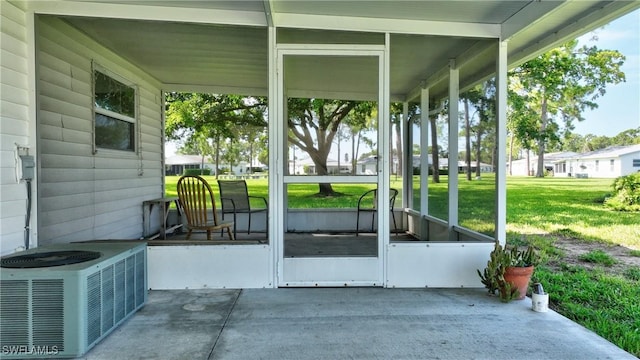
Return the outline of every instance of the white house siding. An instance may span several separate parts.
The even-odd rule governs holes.
[[[29,92],[29,67],[27,37],[27,29],[25,13],[18,5],[5,1],[0,1],[0,25],[1,29],[0,46],[0,196],[0,253],[3,255],[14,252],[24,245],[24,231],[27,193],[25,184],[18,180],[17,144],[30,147],[30,155],[35,152],[35,141],[29,138],[30,128],[29,107],[30,103]]]
[[[620,161],[619,166],[621,167],[620,172],[626,175],[631,174],[636,172],[640,172],[640,166],[633,167],[633,160],[640,161],[640,150],[635,152],[631,153],[620,156]]]
[[[574,158],[567,162],[567,167],[572,169],[574,174],[585,174],[591,178],[615,178],[621,176],[628,175],[632,173],[640,171],[640,167],[633,167],[633,159],[640,159],[640,151],[632,151],[625,154],[607,156],[605,153],[600,157],[590,156],[582,158]],[[611,162],[613,159],[613,169],[611,166]]]
[[[163,193],[162,140],[162,104],[160,83],[56,17],[42,16],[37,19],[38,79],[38,138],[40,165],[39,188],[39,244],[62,243],[79,240],[137,238],[142,235],[142,201],[160,197]],[[93,155],[92,61],[135,84],[138,90],[138,153],[98,149]]]

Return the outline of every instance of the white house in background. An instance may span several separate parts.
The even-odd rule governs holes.
[[[209,157],[203,157],[199,155],[176,155],[165,158],[165,171],[166,175],[182,175],[185,169],[209,169],[211,175],[215,174],[215,164],[211,163]],[[243,161],[231,167],[231,174],[239,176],[245,175],[251,173],[249,163]],[[262,169],[266,168],[263,164],[254,162],[253,168],[255,173],[257,169]],[[225,164],[220,164],[220,169],[227,169],[230,167]]]
[[[571,152],[556,152],[552,153],[544,154],[544,166],[547,171],[553,172],[554,176],[568,176],[569,169],[566,166],[564,162],[568,159],[576,156],[579,153]],[[509,163],[507,163],[507,171],[510,175],[517,176],[533,176],[537,170],[538,156],[532,154],[528,159],[522,159],[511,161],[511,171],[509,171]]]
[[[614,178],[631,174],[631,173],[640,172],[640,144],[628,146],[615,146],[578,155],[566,160],[566,166],[567,172],[571,174],[570,176],[596,178]]]
[[[481,161],[480,166],[480,172],[483,173],[488,173],[493,171],[493,166],[489,164],[483,163]],[[458,172],[461,173],[465,173],[467,168],[467,163],[464,161],[458,161]],[[476,161],[472,161],[471,164],[471,173],[475,173],[477,165]]]
[[[211,174],[215,174],[215,166],[209,162],[208,157],[203,157],[199,155],[176,155],[165,158],[165,171],[166,175],[179,175],[183,174],[185,169],[207,169],[211,170]]]
[[[568,177],[613,178],[626,175],[640,171],[640,144],[628,146],[615,146],[586,153],[562,152],[545,154],[544,159],[544,163],[545,169],[553,173],[554,177]],[[511,162],[513,166],[511,174],[515,176],[527,176],[527,159],[522,159]],[[537,164],[538,156],[531,156],[529,160],[529,166],[530,176],[534,175]]]
[[[289,160],[289,174],[296,175],[317,175],[316,167],[315,163],[308,157],[300,159]],[[349,162],[341,161],[339,165],[336,160],[331,159],[327,159],[327,170],[330,175],[345,174],[351,174],[351,163]]]

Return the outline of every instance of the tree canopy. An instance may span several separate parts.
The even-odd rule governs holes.
[[[587,109],[593,109],[597,107],[596,99],[604,95],[607,84],[615,84],[625,80],[625,73],[620,69],[626,58],[616,50],[601,50],[594,46],[579,46],[576,39],[551,50],[517,67],[509,74],[510,84],[510,128],[526,149],[532,149],[534,144],[537,144],[538,160],[536,176],[540,177],[544,176],[544,155],[547,145],[560,140],[561,132],[570,132],[573,128],[573,122],[584,120],[582,113]]]

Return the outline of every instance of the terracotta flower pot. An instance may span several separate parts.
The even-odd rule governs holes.
[[[516,300],[521,300],[525,298],[531,277],[534,270],[534,266],[530,266],[526,267],[508,267],[505,269],[504,280],[511,284],[512,288],[517,288],[519,291],[519,296]]]

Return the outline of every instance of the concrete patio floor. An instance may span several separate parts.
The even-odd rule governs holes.
[[[394,289],[372,288],[282,288],[278,289],[150,291],[147,305],[81,358],[94,360],[141,359],[483,359],[637,359],[590,331],[554,312],[539,313],[532,311],[530,298],[505,304],[486,294],[485,289]]]

